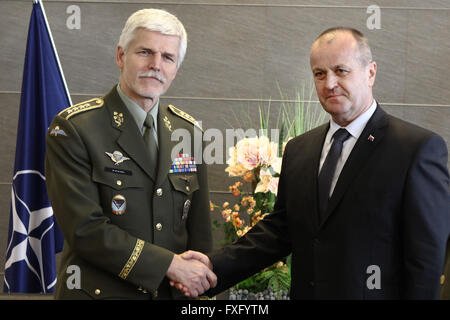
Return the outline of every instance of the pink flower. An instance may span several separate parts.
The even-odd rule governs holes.
[[[255,193],[262,192],[262,193],[271,192],[275,194],[276,196],[277,192],[279,179],[278,177],[276,178],[272,176],[269,169],[262,168],[260,172],[260,181],[257,185],[255,191]]]

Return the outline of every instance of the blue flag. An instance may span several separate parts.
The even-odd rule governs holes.
[[[44,172],[45,146],[45,138],[46,132],[52,120],[57,113],[71,105],[70,97],[67,91],[63,75],[45,16],[43,7],[40,1],[34,1],[30,21],[24,67],[18,126],[13,180],[12,182],[10,218],[5,267],[4,292],[29,293],[53,293],[56,282],[56,275],[55,254],[63,249],[63,236],[53,216],[53,212],[47,194]]]

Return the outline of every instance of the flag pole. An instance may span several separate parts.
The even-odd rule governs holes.
[[[60,72],[67,97],[69,101],[69,105],[72,105],[72,102],[65,78],[63,70],[60,63],[59,56],[56,49],[50,27],[49,26],[47,18],[44,7],[42,1],[43,0],[33,0],[34,3],[38,3],[40,6],[43,13],[44,20],[46,25],[46,27],[52,46],[57,62],[58,67]]]

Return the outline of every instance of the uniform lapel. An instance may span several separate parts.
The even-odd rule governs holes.
[[[105,97],[105,104],[109,110],[113,127],[120,131],[120,134],[116,142],[126,153],[128,157],[129,157],[138,164],[153,181],[157,180],[154,174],[155,170],[152,166],[150,157],[148,153],[143,151],[147,148],[140,132],[133,117],[124,104],[117,92],[115,86]]]
[[[355,178],[366,163],[378,144],[383,138],[387,124],[386,113],[377,104],[377,109],[367,124],[351,152],[342,170],[330,200],[328,206],[325,216],[321,225],[322,226],[333,212],[348,189],[350,184]]]
[[[167,176],[169,170],[172,164],[172,160],[171,153],[178,141],[171,141],[172,132],[176,129],[171,121],[173,119],[172,115],[168,111],[168,107],[160,104],[158,114],[158,145],[159,147],[158,158],[157,185],[160,185]]]

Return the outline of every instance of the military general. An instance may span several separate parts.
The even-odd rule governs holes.
[[[103,97],[86,101],[63,110],[54,119],[47,133],[46,176],[48,192],[56,219],[63,232],[65,241],[55,294],[57,299],[179,299],[183,295],[169,285],[169,279],[182,283],[194,291],[201,292],[216,285],[215,275],[203,264],[195,260],[184,260],[182,253],[187,250],[208,251],[212,248],[206,166],[196,156],[194,146],[182,153],[173,153],[176,142],[171,139],[174,130],[182,129],[192,135],[203,134],[198,124],[191,116],[172,105],[164,106],[159,98],[171,85],[183,60],[187,45],[185,28],[175,16],[163,10],[143,9],[130,16],[120,36],[116,54],[116,62],[121,72],[120,82]],[[79,282],[73,281],[70,270],[79,270]]]

